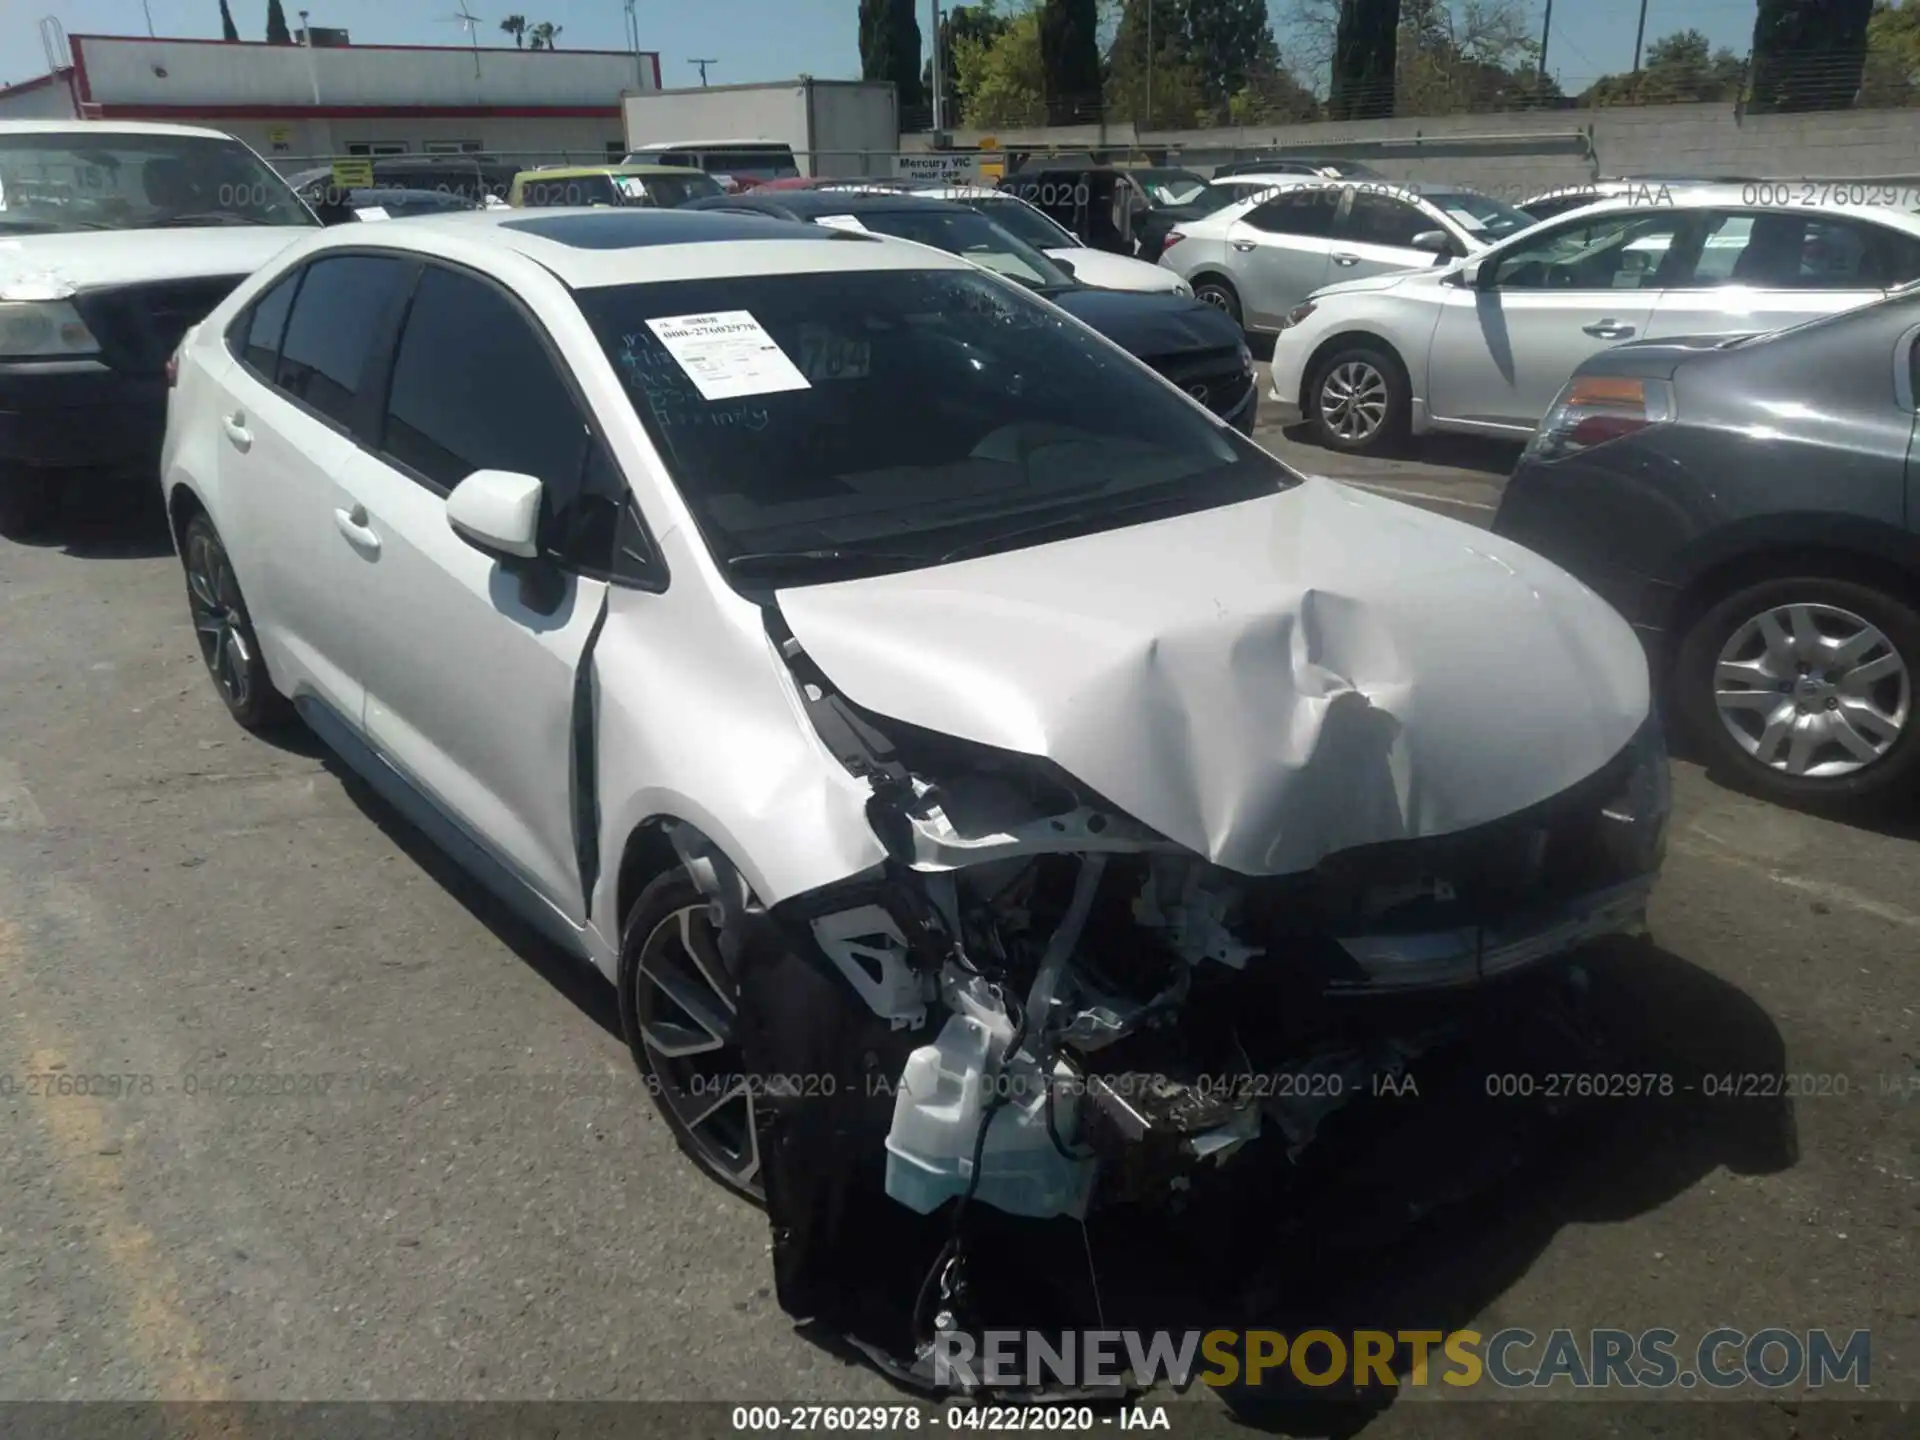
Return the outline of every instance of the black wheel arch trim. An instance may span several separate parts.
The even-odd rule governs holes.
[[[1665,614],[1645,616],[1646,623],[1675,634],[1735,587],[1788,573],[1797,566],[1825,571],[1837,579],[1863,580],[1859,565],[1871,566],[1874,580],[1893,585],[1911,600],[1920,601],[1920,537],[1890,523],[1841,512],[1780,512],[1737,520],[1703,533],[1675,553],[1666,574],[1651,575],[1652,589],[1670,598]]]
[[[1346,347],[1364,347],[1381,353],[1397,365],[1407,385],[1410,402],[1413,398],[1410,370],[1404,357],[1392,342],[1370,331],[1352,330],[1338,333],[1315,347],[1301,371],[1299,402],[1303,417],[1311,419],[1310,394],[1316,378],[1329,356]]]

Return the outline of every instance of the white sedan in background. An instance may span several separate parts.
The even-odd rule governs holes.
[[[1253,193],[1209,215],[1179,224],[1168,237],[1158,263],[1187,280],[1196,297],[1225,311],[1250,331],[1276,331],[1292,308],[1329,281],[1431,267],[1469,255],[1534,223],[1532,216],[1462,187],[1361,178],[1340,180],[1279,174],[1233,176],[1232,185],[1258,187]]]
[[[1867,303],[1920,274],[1920,216],[1884,207],[1754,202],[1756,186],[1713,185],[1673,190],[1666,203],[1650,205],[1636,197],[1602,202],[1525,231],[1452,265],[1324,286],[1284,316],[1273,354],[1271,400],[1284,421],[1305,422],[1329,448],[1362,453],[1389,449],[1405,435],[1450,431],[1520,439],[1530,435],[1576,367],[1592,353],[1626,340],[1767,332]]]

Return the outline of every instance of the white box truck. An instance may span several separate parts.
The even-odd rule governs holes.
[[[625,92],[621,100],[629,161],[687,164],[749,184],[779,177],[779,172],[820,177],[892,176],[899,135],[897,96],[892,82],[822,80],[804,77],[795,81]]]

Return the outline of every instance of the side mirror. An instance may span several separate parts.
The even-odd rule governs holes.
[[[1444,231],[1436,229],[1418,233],[1412,237],[1412,247],[1418,249],[1444,255],[1452,249],[1451,237]]]
[[[449,525],[462,539],[482,552],[500,559],[532,559],[538,555],[538,530],[543,486],[540,480],[527,474],[496,470],[481,470],[471,473],[452,490],[445,502]]]

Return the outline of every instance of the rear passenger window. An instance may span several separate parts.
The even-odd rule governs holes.
[[[372,339],[399,300],[411,266],[406,262],[369,256],[344,256],[319,260],[309,265],[287,323],[277,369],[277,383],[286,393],[342,427],[350,428]]]
[[[1290,189],[1252,210],[1244,219],[1253,228],[1268,233],[1308,237],[1325,237],[1330,235],[1343,190],[1334,187],[1310,185]]]
[[[259,378],[269,384],[273,382],[288,315],[299,283],[301,272],[297,270],[290,273],[255,300],[235,333],[230,347],[241,361]]]

